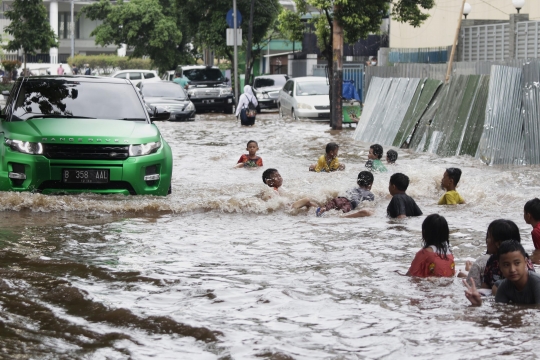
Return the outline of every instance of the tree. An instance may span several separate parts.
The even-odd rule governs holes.
[[[183,1],[165,0],[135,0],[127,1],[119,0],[114,4],[107,0],[100,0],[99,2],[82,8],[82,12],[91,20],[100,20],[104,22],[99,25],[90,34],[95,37],[97,44],[104,46],[113,44],[119,47],[125,43],[128,48],[133,50],[132,57],[138,57],[149,56],[157,67],[162,71],[174,68],[180,63],[193,63],[193,57],[188,48],[189,38],[184,14]]]
[[[332,38],[334,19],[343,27],[344,39],[347,43],[354,43],[359,39],[365,39],[369,33],[375,33],[379,32],[381,22],[389,12],[390,5],[392,5],[392,16],[396,21],[406,22],[415,27],[420,26],[429,16],[420,10],[433,8],[434,0],[397,0],[393,1],[383,0],[295,0],[299,17],[289,14],[280,16],[281,26],[284,33],[291,33],[298,25],[298,20],[300,16],[310,13],[314,15],[310,21],[314,28],[322,55],[327,59],[330,88],[330,104],[339,99],[332,99],[332,88],[334,72],[333,65],[333,45]],[[315,15],[309,8],[316,10]]]
[[[26,60],[27,54],[35,54],[37,50],[44,52],[48,52],[50,48],[58,46],[56,35],[50,25],[47,15],[47,11],[42,0],[15,0],[12,4],[11,9],[5,12],[5,17],[11,20],[10,24],[4,28],[5,32],[11,35],[13,39],[9,40],[5,48],[10,51],[17,51],[22,48],[24,56],[24,69],[26,69]]]
[[[302,41],[303,39],[305,27],[304,23],[302,22],[300,14],[286,9],[283,9],[278,17],[278,28],[281,33],[287,39],[293,42],[293,53],[294,51],[294,45],[296,41]]]
[[[234,60],[234,47],[226,45],[226,30],[228,26],[226,22],[226,15],[228,10],[232,8],[232,0],[186,0],[186,6],[187,16],[190,26],[196,34],[194,37],[194,44],[201,46],[212,48],[217,53],[227,57],[232,64]],[[254,47],[262,47],[258,45],[266,42],[268,38],[268,32],[272,27],[281,9],[279,0],[255,0],[252,33],[252,43]],[[252,0],[237,0],[237,9],[243,15],[243,20],[241,26],[242,30],[243,44],[242,48],[246,50],[249,30],[249,17]],[[246,65],[248,73],[251,71],[256,55],[254,51],[248,60]]]

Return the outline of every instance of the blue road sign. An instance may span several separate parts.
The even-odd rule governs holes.
[[[233,9],[230,9],[227,14],[226,17],[226,21],[228,25],[230,28],[234,28]],[[240,28],[241,23],[242,21],[242,17],[239,11],[237,10],[236,20],[237,20],[236,28]]]

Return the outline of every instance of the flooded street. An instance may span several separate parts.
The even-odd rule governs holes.
[[[318,219],[314,210],[290,210],[289,204],[305,196],[321,204],[355,186],[358,172],[365,169],[369,144],[353,141],[354,128],[332,133],[327,123],[281,119],[276,112],[263,112],[253,128],[242,128],[232,115],[206,113],[187,123],[162,122],[157,125],[172,149],[174,157],[172,192],[168,197],[79,195],[75,196],[49,196],[27,193],[0,193],[0,359],[332,359],[415,358],[475,359],[483,357],[534,358],[540,346],[540,311],[536,308],[501,305],[488,301],[480,308],[469,307],[460,279],[418,279],[401,276],[396,271],[406,272],[421,243],[421,224],[426,215],[438,213],[446,217],[451,231],[450,240],[458,269],[485,252],[485,233],[489,222],[500,217],[517,222],[526,251],[532,252],[531,227],[523,221],[523,204],[539,194],[540,175],[536,167],[487,167],[471,157],[445,158],[398,149],[398,163],[387,173],[374,175],[375,203],[361,205],[374,211],[371,218],[346,219],[333,210]],[[402,220],[387,219],[385,210],[389,202],[388,181],[392,172],[403,172],[412,179],[407,193],[415,199],[425,216]],[[459,167],[464,171],[457,189],[468,204],[444,207],[435,205],[442,194],[439,184],[446,167]],[[347,166],[343,172],[317,174],[307,171],[331,140],[340,144],[339,160]],[[257,140],[265,167],[253,170],[233,168],[249,140]],[[284,179],[283,196],[264,201],[260,195],[273,192],[262,182],[261,173],[268,167],[277,168]]]

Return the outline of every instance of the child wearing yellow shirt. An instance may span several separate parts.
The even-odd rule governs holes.
[[[459,168],[448,168],[445,172],[441,181],[441,187],[447,192],[439,199],[438,205],[448,205],[463,204],[466,202],[455,189],[460,179],[462,172]]]
[[[344,170],[346,166],[340,163],[337,157],[339,149],[339,144],[331,142],[327,144],[326,149],[326,154],[321,156],[318,160],[317,164],[311,165],[309,168],[310,171],[321,172],[330,172],[338,170]]]

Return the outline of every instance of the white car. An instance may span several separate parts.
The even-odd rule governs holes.
[[[160,81],[157,71],[153,70],[147,70],[130,69],[124,70],[117,71],[110,76],[116,78],[127,79],[131,80],[134,84],[138,84],[140,82],[149,82]]]
[[[280,91],[279,95],[278,104],[280,116],[285,116],[289,115],[295,120],[301,118],[305,118],[317,120],[329,120],[330,115],[329,84],[326,77],[312,77],[300,77],[288,80]]]

